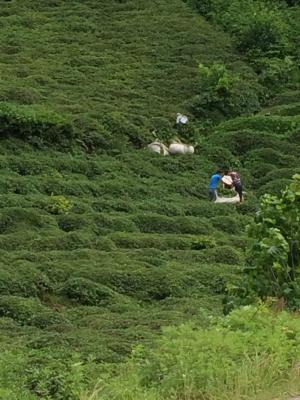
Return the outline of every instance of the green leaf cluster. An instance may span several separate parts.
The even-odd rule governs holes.
[[[248,228],[248,234],[251,240],[251,244],[248,250],[247,263],[244,268],[245,280],[244,288],[239,288],[238,291],[242,299],[251,298],[257,296],[263,299],[272,298],[283,299],[286,304],[293,308],[298,308],[300,304],[300,175],[295,175],[291,184],[282,192],[281,196],[265,195],[262,197],[260,209],[256,216],[255,220]]]

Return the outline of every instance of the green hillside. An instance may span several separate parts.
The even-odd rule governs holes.
[[[90,118],[96,122],[106,112],[117,112],[131,118],[143,121],[143,117],[174,117],[183,101],[197,90],[198,73],[197,68],[199,61],[204,63],[220,60],[231,62],[237,61],[228,38],[222,33],[215,30],[189,7],[180,0],[151,2],[145,0],[133,1],[121,1],[114,0],[110,2],[100,1],[71,2],[58,1],[48,2],[40,1],[22,2],[18,1],[8,2],[1,6],[1,47],[2,59],[0,67],[1,77],[1,99],[24,104],[43,105],[52,110],[71,114],[79,118]]]
[[[98,381],[114,374],[136,345],[152,346],[164,327],[190,322],[203,329],[209,326],[212,319],[223,316],[225,290],[239,281],[248,240],[245,229],[258,209],[259,197],[265,193],[278,194],[300,170],[300,135],[299,88],[296,83],[286,84],[258,114],[252,115],[198,118],[191,110],[189,101],[201,91],[203,81],[197,65],[225,64],[229,70],[261,88],[252,64],[238,52],[231,36],[202,17],[191,5],[180,0],[41,1],[16,0],[3,2],[0,11],[0,101],[0,264],[0,370],[0,399],[17,400],[56,399],[66,400],[87,399],[82,393],[90,390]],[[207,188],[210,175],[218,166],[232,165],[241,172],[246,192],[244,204],[224,205],[207,202]],[[187,112],[192,123],[182,138],[198,145],[193,156],[163,156],[152,153],[144,147],[157,136],[167,141],[179,134],[174,127],[177,112]],[[114,397],[130,400],[139,397]]]

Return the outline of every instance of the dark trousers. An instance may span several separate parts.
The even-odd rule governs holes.
[[[234,188],[236,192],[237,192],[239,196],[240,202],[243,200],[243,188],[241,183],[236,183],[238,184],[234,184]]]
[[[217,190],[215,189],[209,189],[208,192],[208,196],[210,201],[215,201],[217,197]]]

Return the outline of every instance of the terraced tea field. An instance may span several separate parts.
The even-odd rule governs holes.
[[[161,156],[146,149],[145,145],[157,135],[166,141],[178,134],[173,125],[177,111],[186,111],[186,101],[198,93],[200,82],[198,63],[224,62],[237,72],[245,71],[252,80],[254,72],[237,54],[228,36],[214,28],[182,0],[72,1],[16,1],[1,4],[0,17],[1,40],[0,83],[0,287],[0,398],[14,400],[56,399],[73,400],[80,399],[76,384],[80,381],[87,388],[129,356],[136,345],[152,343],[165,326],[191,321],[205,328],[213,318],[223,315],[223,301],[227,287],[241,279],[239,272],[244,261],[247,242],[245,230],[258,208],[259,198],[264,193],[278,194],[300,169],[300,124],[298,87],[289,87],[259,114],[225,121],[217,125],[208,122],[191,120],[190,140],[197,145],[194,156]],[[229,165],[240,170],[246,192],[246,202],[236,205],[211,204],[207,198],[207,188],[210,175],[217,167]],[[36,116],[46,111],[60,115],[49,122]],[[71,125],[75,129],[69,132],[72,140],[63,136]]]

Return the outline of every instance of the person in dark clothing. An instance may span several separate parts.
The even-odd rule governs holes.
[[[236,192],[239,196],[240,202],[243,202],[243,188],[240,176],[236,171],[229,170],[231,171],[226,171],[225,174],[230,176],[232,179],[232,186]]]
[[[218,170],[211,176],[209,185],[208,190],[209,201],[215,201],[217,197],[217,188],[218,184],[221,179],[223,175],[223,173],[219,170]]]

